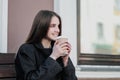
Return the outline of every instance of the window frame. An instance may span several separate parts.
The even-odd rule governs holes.
[[[120,64],[120,55],[115,55],[101,54],[94,54],[84,53],[84,54],[80,52],[80,47],[81,49],[80,44],[80,36],[81,38],[80,31],[80,8],[79,10],[80,6],[80,0],[77,0],[77,65],[105,65],[109,66],[107,65],[115,66],[119,66]]]

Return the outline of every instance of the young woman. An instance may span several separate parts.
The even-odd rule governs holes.
[[[60,42],[57,42],[55,38],[61,35],[61,20],[59,15],[52,11],[44,10],[40,10],[42,11],[39,11],[35,18],[30,32],[28,38],[24,44],[20,46],[20,47],[17,54],[15,61],[15,65],[17,77],[17,80],[77,80],[75,73],[75,69],[69,57],[70,51],[71,51],[71,47],[70,43],[64,41]],[[65,56],[63,56],[66,51],[69,53]]]

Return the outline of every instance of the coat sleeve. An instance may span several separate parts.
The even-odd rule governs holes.
[[[50,80],[58,73],[62,70],[61,66],[54,60],[52,58],[48,57],[43,64],[40,64],[42,65],[38,68],[37,68],[35,63],[36,63],[34,54],[33,54],[34,52],[31,48],[27,47],[23,48],[20,48],[17,54],[16,59],[16,69],[20,69],[18,70],[23,72],[24,73],[20,74],[24,76],[24,80]],[[18,74],[20,73],[18,72],[17,72]]]
[[[75,72],[75,68],[70,58],[69,57],[68,64],[65,68],[64,66],[63,74],[64,72],[63,79],[64,80],[77,80],[77,78]]]

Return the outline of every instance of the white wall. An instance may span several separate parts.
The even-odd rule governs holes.
[[[2,24],[2,17],[1,19],[2,16],[0,16],[0,50],[1,52],[1,46],[2,46],[1,42],[2,40],[1,36],[3,36],[1,34],[2,30],[2,26],[1,28]],[[0,0],[0,15],[1,15],[2,11],[2,1]]]
[[[70,42],[72,46],[72,50],[70,56],[72,60],[73,61],[75,66],[77,65],[77,53],[76,38],[77,29],[76,25],[77,27],[76,20],[76,0],[54,0],[54,11],[56,12],[61,16],[62,20],[62,35],[64,35],[68,37],[69,41]]]
[[[8,14],[7,16],[8,12],[8,0],[0,0],[0,52],[2,53],[6,53],[7,51],[7,22]]]

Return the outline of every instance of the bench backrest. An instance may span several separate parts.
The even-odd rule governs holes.
[[[11,53],[3,53],[5,54],[1,53],[0,54],[0,80],[16,80],[16,75],[14,63],[15,54]]]

